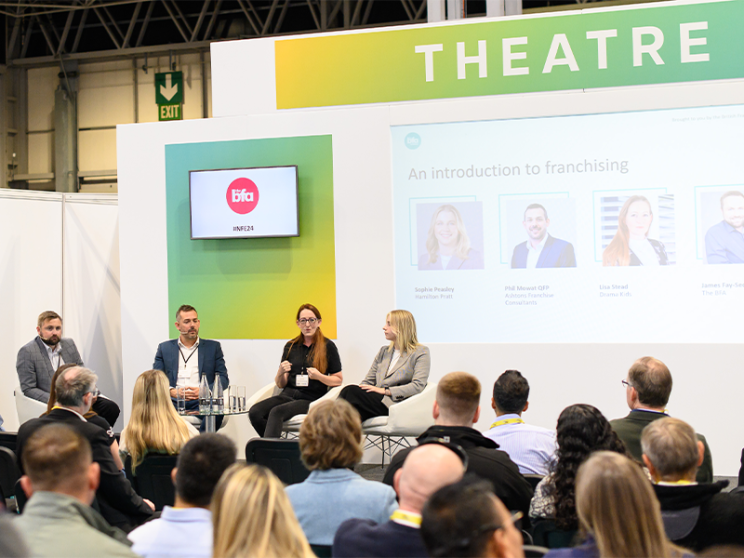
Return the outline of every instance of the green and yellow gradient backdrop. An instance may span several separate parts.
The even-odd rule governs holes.
[[[206,338],[229,339],[288,339],[298,335],[295,320],[297,308],[306,301],[316,305],[322,314],[324,335],[334,339],[337,335],[332,142],[331,135],[166,145],[166,186],[169,316],[171,338],[179,335],[173,324],[176,310],[182,303],[197,307],[202,324],[200,334]],[[189,191],[189,170],[298,165],[298,180],[300,236],[292,238],[190,240]]]

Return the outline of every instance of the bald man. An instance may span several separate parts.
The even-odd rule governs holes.
[[[352,519],[342,523],[336,533],[333,544],[332,555],[336,558],[351,558],[361,556],[379,558],[426,558],[428,555],[420,535],[421,513],[424,506],[429,497],[442,487],[455,483],[462,479],[465,469],[463,461],[457,453],[445,445],[437,443],[426,443],[414,449],[408,456],[402,468],[395,473],[394,487],[398,495],[399,507],[388,522],[379,525],[370,520],[362,519]]]

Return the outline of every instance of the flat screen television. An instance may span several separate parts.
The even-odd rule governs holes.
[[[232,169],[189,171],[190,228],[192,239],[264,238],[269,237],[294,237],[299,235],[297,166],[279,166]]]

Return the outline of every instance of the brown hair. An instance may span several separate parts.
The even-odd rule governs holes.
[[[472,423],[473,417],[480,403],[481,385],[476,377],[466,372],[452,372],[445,375],[439,382],[437,387],[436,400],[442,413],[452,420],[464,425]]]
[[[743,193],[739,191],[732,190],[723,194],[720,199],[721,209],[723,209],[724,205],[724,201],[729,197],[740,197],[744,198],[744,193]]]
[[[618,228],[614,237],[603,253],[603,266],[628,266],[630,262],[629,233],[626,222],[626,218],[631,205],[636,202],[645,202],[648,206],[653,220],[653,214],[650,202],[646,197],[636,195],[628,198],[623,205],[618,216]]]
[[[194,307],[189,305],[184,304],[179,307],[176,313],[176,320],[180,322],[180,317],[181,313],[188,312],[197,312],[197,316],[199,314],[198,313]]]
[[[667,366],[661,361],[652,357],[642,357],[635,361],[628,371],[628,380],[632,387],[637,390],[639,403],[653,407],[664,407],[668,402],[672,389],[673,384],[671,374]]]
[[[299,441],[303,462],[309,470],[326,470],[336,468],[351,468],[361,460],[363,452],[361,443],[362,439],[361,421],[359,412],[349,403],[341,398],[334,401],[326,401],[319,403],[311,409],[301,425]]]
[[[75,490],[81,488],[81,484],[85,482],[85,475],[87,468],[92,462],[92,452],[89,442],[78,433],[68,426],[60,423],[46,425],[40,428],[30,436],[23,448],[22,462],[25,473],[29,478],[35,490],[53,491],[62,487],[68,490]]]
[[[325,374],[327,367],[327,355],[325,338],[319,326],[314,335],[312,343],[313,347],[309,354],[312,356],[312,367],[316,368],[320,373]],[[318,320],[322,319],[319,310],[312,304],[307,303],[300,306],[297,312],[296,320],[299,321],[302,310],[310,310]],[[301,331],[298,336],[291,340],[291,344],[288,353],[289,354],[296,343],[304,343],[304,336]]]
[[[661,476],[662,480],[669,481],[685,480],[690,477],[694,478],[698,465],[699,457],[698,440],[695,432],[690,425],[679,419],[668,417],[652,421],[643,429],[641,439],[642,450]]]
[[[55,319],[59,319],[62,323],[62,317],[57,313],[53,311],[44,311],[38,316],[37,325],[40,329],[45,322]]]
[[[52,378],[49,397],[47,404],[47,411],[40,416],[48,415],[56,404],[56,382],[60,374],[66,370],[78,366],[77,364],[71,363],[59,366]],[[97,413],[91,409],[83,417],[87,419],[97,415]]]

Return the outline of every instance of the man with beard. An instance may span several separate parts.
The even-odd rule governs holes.
[[[75,364],[79,366],[85,365],[73,340],[68,338],[62,338],[62,318],[55,311],[45,311],[39,315],[37,323],[37,337],[22,347],[18,353],[16,366],[21,388],[25,396],[45,403],[49,400],[52,378],[57,369],[64,364]],[[103,418],[113,427],[120,413],[120,409],[117,404],[104,396],[98,395],[91,409]]]
[[[534,202],[526,208],[522,224],[528,235],[528,240],[517,245],[514,249],[510,268],[539,268],[576,267],[575,252],[571,243],[553,237],[547,233],[550,222],[545,207]]]
[[[730,191],[723,194],[720,200],[723,220],[709,229],[705,235],[706,260],[708,264],[719,264],[744,263],[744,194],[739,191]]]

